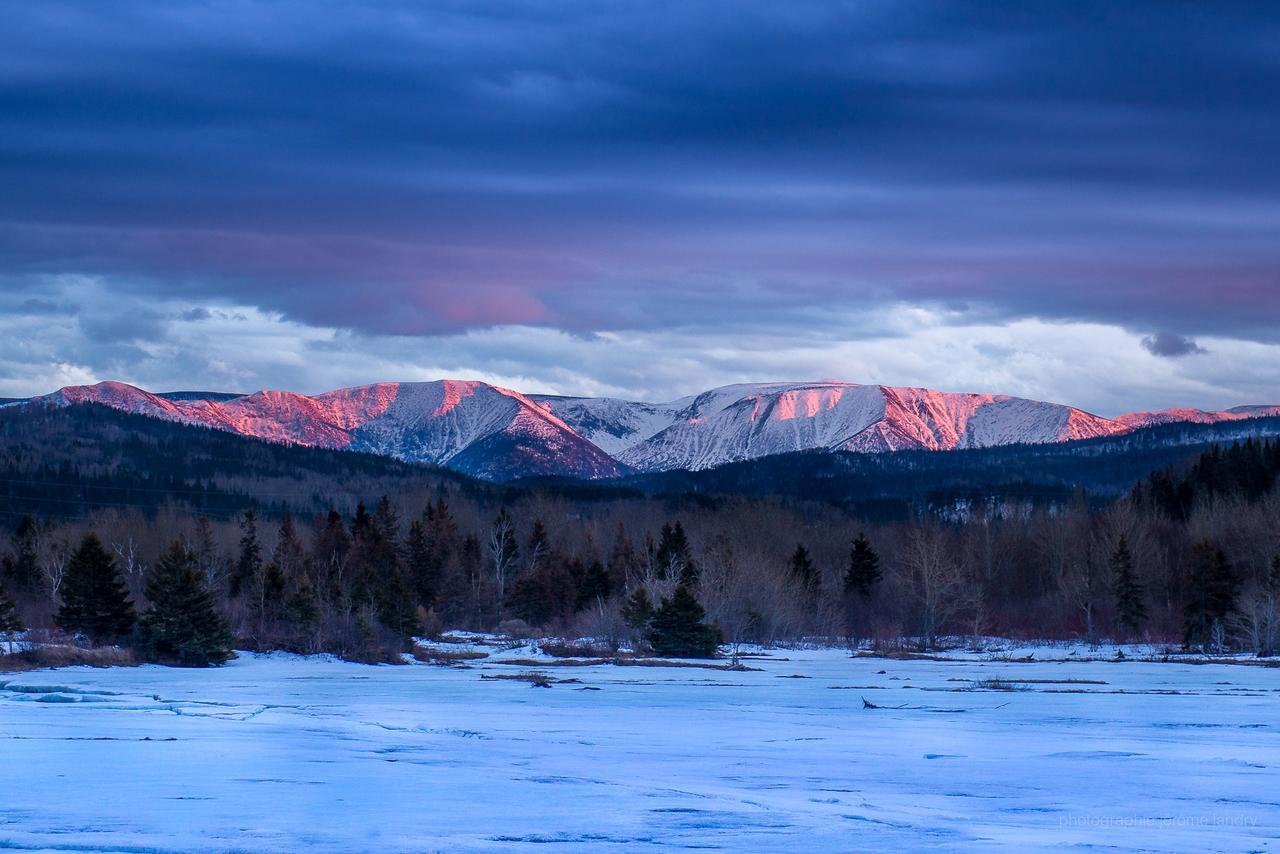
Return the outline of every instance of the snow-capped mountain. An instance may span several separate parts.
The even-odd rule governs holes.
[[[478,382],[444,380],[424,383],[385,383],[340,390],[313,397],[282,391],[263,391],[226,400],[172,399],[117,382],[66,388],[39,400],[55,405],[96,403],[133,413],[211,427],[271,441],[377,453],[411,461],[432,462],[485,478],[500,479],[528,475],[556,475],[589,478],[618,476],[625,470],[618,462],[540,406],[519,393]]]
[[[1212,411],[1190,408],[1174,408],[1152,412],[1131,413],[1119,416],[1116,420],[1129,427],[1136,428],[1161,424],[1183,422],[1211,424],[1252,418],[1280,416],[1280,406],[1264,405],[1248,405],[1235,407],[1227,410]]]
[[[654,421],[645,421],[646,430],[635,432],[636,441],[613,452],[619,459],[638,470],[703,469],[726,463],[793,451],[823,449],[834,451],[883,452],[911,449],[939,450],[1009,444],[1053,442],[1125,433],[1130,427],[1071,407],[1004,396],[944,393],[921,388],[900,388],[826,381],[813,383],[775,383],[726,386],[668,404],[648,405],[654,413],[671,413],[673,417],[665,428],[653,431]],[[554,410],[575,430],[584,422],[595,434],[613,434],[608,415],[618,410],[613,400],[596,407],[579,398],[573,405]],[[633,416],[636,410],[623,410],[624,415]]]
[[[1122,434],[1146,426],[1175,422],[1213,423],[1280,414],[1280,406],[1245,406],[1223,411],[1176,409],[1103,418],[1069,406],[1001,395],[970,394],[832,381],[729,385],[666,403],[633,402],[619,399],[528,395],[477,381],[443,380],[418,383],[380,383],[311,396],[281,391],[262,391],[247,395],[195,392],[155,394],[118,382],[69,387],[30,401],[59,406],[96,403],[133,413],[214,428],[272,441],[368,452],[443,465],[481,477],[497,479],[542,475],[588,478],[616,477],[631,471],[696,470],[793,451],[820,450],[874,453],[1048,443]]]

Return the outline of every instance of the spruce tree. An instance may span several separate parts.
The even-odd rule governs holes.
[[[596,602],[607,600],[612,595],[613,585],[612,578],[602,562],[598,559],[592,561],[586,568],[577,584],[577,595],[575,605],[576,610],[581,610],[592,605]]]
[[[5,581],[10,584],[14,590],[30,593],[37,591],[41,583],[41,575],[37,551],[39,532],[39,525],[31,515],[24,515],[20,520],[13,536],[13,552],[3,558],[3,573]]]
[[[654,607],[645,586],[638,586],[627,596],[622,609],[622,616],[627,625],[635,631],[647,633],[651,621],[654,615]]]
[[[665,657],[710,658],[715,656],[721,637],[720,631],[715,627],[704,623],[705,611],[688,585],[679,584],[670,599],[664,599],[651,621],[649,632],[649,640],[657,655]]]
[[[429,608],[435,604],[440,581],[435,552],[428,530],[427,524],[422,520],[414,520],[411,524],[405,540],[405,568],[418,600],[424,607]]]
[[[144,653],[148,660],[185,666],[201,666],[220,665],[231,657],[232,639],[224,621],[215,609],[213,596],[202,581],[198,557],[183,542],[175,541],[150,571],[145,591],[151,607],[141,617],[140,624]]]
[[[665,523],[661,530],[659,543],[654,558],[657,569],[664,577],[677,579],[681,584],[692,586],[697,585],[699,570],[693,559],[689,541],[681,522],[677,521],[673,525]]]
[[[808,551],[803,544],[798,544],[788,563],[788,570],[791,577],[806,595],[816,594],[819,581],[817,569],[811,559]]]
[[[1135,575],[1133,557],[1125,537],[1121,537],[1110,559],[1113,578],[1117,622],[1123,631],[1129,634],[1135,634],[1141,630],[1148,616],[1144,601],[1145,590]]]
[[[854,593],[864,599],[868,599],[882,578],[879,557],[872,547],[864,532],[859,534],[852,543],[849,566],[844,579],[844,588],[847,593]]]
[[[25,630],[25,626],[18,613],[15,602],[0,587],[0,637],[4,637],[8,641],[10,655],[14,651],[13,635]]]
[[[1224,552],[1209,542],[1203,541],[1193,546],[1187,595],[1184,605],[1184,645],[1188,647],[1204,647],[1214,642],[1224,629],[1227,618],[1237,610],[1236,598],[1240,582]]]
[[[557,614],[557,592],[550,585],[544,571],[540,570],[529,573],[522,574],[513,584],[504,604],[513,615],[532,626],[544,626],[551,622]]]
[[[382,540],[393,545],[397,544],[399,540],[399,519],[392,506],[388,496],[383,495],[376,506],[374,515],[372,520]]]
[[[229,583],[229,592],[232,597],[236,597],[249,590],[259,577],[262,569],[262,548],[257,535],[256,514],[251,510],[246,510],[241,518],[240,524],[242,532],[238,557],[232,568]]]
[[[128,595],[127,587],[114,561],[96,534],[88,533],[68,561],[60,590],[62,602],[55,619],[58,626],[68,632],[84,634],[95,644],[115,642],[129,634],[136,620],[136,613]]]
[[[534,522],[525,552],[526,558],[526,572],[533,572],[541,565],[542,561],[548,558],[551,552],[551,545],[545,525],[541,519],[537,518]]]

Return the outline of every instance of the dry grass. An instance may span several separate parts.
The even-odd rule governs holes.
[[[584,657],[599,658],[614,657],[617,653],[617,646],[605,644],[593,644],[581,645],[559,641],[548,641],[539,644],[539,648],[544,653],[556,658],[580,658]]]
[[[435,647],[427,647],[414,645],[411,653],[416,660],[426,663],[445,666],[459,665],[465,662],[487,658],[489,653],[473,650],[448,650]]]
[[[976,680],[971,683],[970,690],[989,691],[1002,691],[1006,692],[1021,691],[1027,691],[1031,690],[1029,686],[1025,684],[999,679],[990,678],[988,679]]]
[[[481,674],[481,680],[488,680],[522,681],[528,683],[533,687],[549,688],[558,684],[581,684],[581,680],[572,678],[568,679],[553,678],[545,673],[532,673],[508,674]]]
[[[550,661],[541,661],[530,659],[515,659],[491,660],[491,664],[527,667],[581,667],[607,665],[639,667],[674,668],[696,668],[723,671],[745,672],[762,670],[741,664],[725,663],[705,663],[689,661],[631,657],[621,654],[612,658],[559,659]]]
[[[853,653],[853,658],[870,658],[896,660],[954,661],[959,660],[938,655],[902,650],[870,651],[864,650]]]
[[[112,647],[82,648],[70,645],[42,646],[8,655],[0,655],[0,672],[21,672],[39,669],[78,666],[109,667],[114,666],[133,666],[139,663],[131,650]]]

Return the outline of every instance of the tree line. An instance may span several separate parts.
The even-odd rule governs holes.
[[[809,639],[935,644],[954,636],[1143,640],[1213,651],[1244,649],[1271,655],[1280,637],[1280,443],[1252,440],[1204,452],[1191,463],[1147,476],[1129,495],[1101,505],[1081,494],[1055,505],[991,498],[914,513],[904,520],[874,521],[841,506],[762,498],[580,497],[551,487],[476,493],[441,483],[341,509],[303,514],[247,509],[230,518],[214,518],[186,508],[106,508],[72,521],[22,516],[11,529],[0,575],[0,631],[59,630],[95,643],[129,643],[146,658],[183,664],[218,662],[231,647],[332,653],[363,661],[394,660],[414,638],[453,628],[584,637],[670,655],[713,655],[719,644]]]

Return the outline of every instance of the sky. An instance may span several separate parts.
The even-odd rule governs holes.
[[[0,396],[23,396],[110,378],[157,390],[282,388],[311,393],[374,381],[477,378],[528,391],[666,400],[731,381],[826,379],[1020,395],[1071,403],[1105,415],[1166,407],[1280,403],[1280,19],[1268,4],[1169,0],[957,3],[651,0],[513,0],[362,3],[338,0],[0,0]]]

